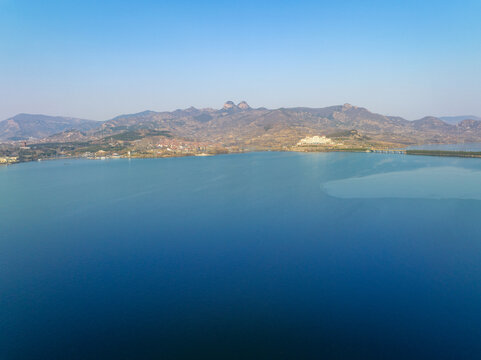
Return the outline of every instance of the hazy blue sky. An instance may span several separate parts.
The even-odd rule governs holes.
[[[171,110],[188,107],[221,107],[224,100],[245,101],[255,107],[307,106],[320,107],[348,102],[381,113],[403,116],[412,119],[427,115],[481,114],[481,0],[453,1],[281,1],[137,1],[0,0],[0,120],[21,112],[63,115],[103,120],[119,114],[147,110]]]

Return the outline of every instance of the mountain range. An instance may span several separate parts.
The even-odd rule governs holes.
[[[465,120],[472,120],[481,121],[481,117],[479,117],[472,115],[463,115],[459,116],[448,116],[438,117],[442,120],[447,123],[452,124],[457,124],[462,121]]]
[[[68,117],[56,116],[51,116],[36,114],[24,114],[22,113],[0,122],[0,140],[8,140],[12,141],[19,140],[26,140],[46,138],[51,135],[68,130],[88,131],[97,128],[101,122]]]
[[[418,120],[411,121],[395,116],[388,116],[374,113],[364,108],[348,104],[319,108],[309,108],[305,107],[270,109],[264,108],[252,108],[244,101],[237,104],[229,100],[220,109],[205,108],[199,109],[193,107],[167,112],[146,111],[134,114],[121,115],[107,121],[102,122],[64,117],[21,114],[0,122],[0,140],[5,141],[23,140],[49,142],[90,141],[129,132],[137,132],[137,136],[148,136],[149,131],[162,131],[176,137],[197,141],[211,141],[227,146],[235,145],[265,147],[294,144],[301,138],[308,135],[331,134],[353,129],[366,138],[398,144],[442,143],[455,142],[481,142],[481,119],[471,116],[437,118],[428,116]]]

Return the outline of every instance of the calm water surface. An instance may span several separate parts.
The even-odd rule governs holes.
[[[211,157],[107,161],[65,160],[0,167],[0,360],[29,359],[250,358],[390,358],[481,359],[481,160],[380,154],[344,154],[254,153]]]

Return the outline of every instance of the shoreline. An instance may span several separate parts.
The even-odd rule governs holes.
[[[372,149],[354,148],[352,149],[326,149],[306,150],[302,149],[284,150],[280,149],[248,151],[230,152],[211,154],[201,153],[203,154],[177,154],[169,156],[150,156],[146,155],[132,156],[113,156],[91,157],[74,156],[68,157],[61,157],[43,158],[27,161],[21,161],[5,163],[0,163],[0,166],[7,166],[24,163],[60,160],[82,159],[87,160],[102,160],[131,159],[161,159],[168,158],[191,157],[208,157],[220,155],[237,154],[260,152],[270,152],[274,151],[281,152],[318,153],[329,153],[333,152],[342,153],[355,153],[378,154],[406,155],[417,156],[455,157],[462,158],[481,158],[481,151],[460,151],[438,150],[426,150],[404,149]]]

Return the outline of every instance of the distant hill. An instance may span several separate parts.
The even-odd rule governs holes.
[[[8,140],[13,141],[18,140],[41,139],[57,133],[69,130],[73,130],[88,131],[100,126],[102,122],[67,117],[42,115],[38,114],[19,114],[15,116],[0,122],[0,140],[4,141]]]
[[[227,146],[239,146],[243,148],[276,148],[295,145],[302,137],[315,135],[336,134],[354,131],[357,138],[403,145],[431,143],[481,142],[481,121],[474,119],[462,120],[455,124],[451,124],[438,117],[426,117],[412,122],[397,116],[388,116],[371,112],[365,108],[348,104],[319,108],[309,108],[305,107],[270,109],[262,108],[252,108],[244,101],[237,104],[228,100],[220,109],[205,108],[199,109],[193,107],[167,112],[146,111],[138,113],[121,115],[102,123],[84,120],[36,115],[19,115],[0,123],[0,139],[11,139],[24,137],[43,138],[42,142],[100,141],[100,139],[119,139],[116,135],[124,133],[134,133],[141,137],[149,137],[159,132],[168,132],[171,136],[196,141],[208,141]]]
[[[460,116],[450,116],[438,117],[442,120],[449,124],[453,124],[455,125],[459,123],[464,120],[472,120],[481,121],[481,117],[479,117],[472,115],[464,115]]]
[[[255,145],[261,146],[292,145],[306,135],[324,134],[348,130],[357,130],[363,135],[373,139],[404,144],[420,143],[481,141],[481,129],[474,123],[461,122],[457,125],[448,124],[440,118],[428,117],[413,121],[394,116],[389,116],[373,113],[366,109],[348,104],[319,108],[308,108],[304,107],[272,109],[260,108],[252,108],[245,102],[237,104],[228,100],[221,109],[197,109],[192,107],[184,110],[177,110],[173,112],[161,112],[147,111],[142,113],[119,116],[103,123],[101,127],[92,133],[97,137],[100,130],[104,134],[111,134],[122,131],[142,129],[165,130],[177,136],[199,140],[211,140],[227,145]]]

